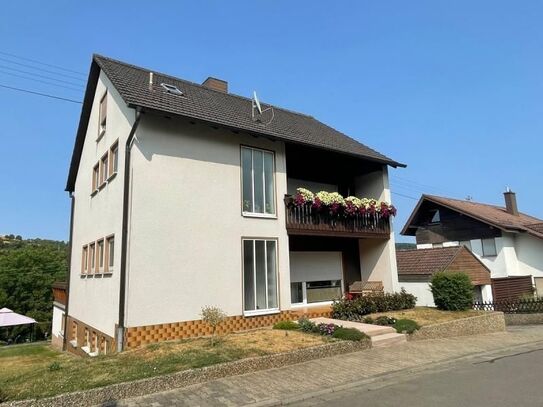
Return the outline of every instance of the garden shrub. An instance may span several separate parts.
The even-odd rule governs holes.
[[[360,341],[369,337],[362,332],[354,328],[337,327],[334,332],[332,336],[337,339],[355,341]]]
[[[464,273],[438,272],[432,277],[430,285],[436,307],[441,310],[460,311],[466,310],[472,307],[473,301],[473,286],[468,275]]]
[[[296,322],[289,320],[283,320],[285,321],[280,321],[273,325],[273,329],[284,330],[296,330],[300,328],[300,327]]]
[[[371,317],[369,316],[362,319],[363,324],[364,323],[369,324],[374,324],[374,319]]]
[[[333,335],[335,331],[339,328],[338,326],[332,323],[326,324],[328,323],[322,323],[317,325],[318,330],[322,335],[326,335],[329,336]]]
[[[202,320],[210,326],[212,330],[211,341],[211,346],[214,346],[215,342],[215,336],[217,327],[225,320],[227,316],[225,312],[221,308],[213,306],[203,306],[201,312]]]
[[[313,322],[306,318],[300,318],[298,321],[298,325],[300,329],[301,330],[305,332],[318,332],[318,330],[317,325]]]
[[[360,296],[355,298],[347,297],[334,302],[332,306],[332,318],[345,320],[358,321],[365,315],[377,312],[386,312],[414,308],[416,301],[416,297],[403,289],[398,293],[384,293],[372,294],[365,296]]]
[[[390,326],[394,325],[397,321],[396,318],[391,317],[387,316],[380,316],[375,319],[374,324],[379,325],[386,326]]]
[[[412,334],[414,331],[419,329],[420,327],[416,321],[408,319],[398,319],[393,325],[393,326],[399,334],[400,333],[405,333]]]

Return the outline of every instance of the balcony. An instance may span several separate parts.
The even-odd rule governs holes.
[[[286,226],[288,234],[298,235],[332,236],[341,237],[364,238],[370,237],[388,239],[390,235],[390,222],[388,217],[383,217],[378,213],[373,213],[357,214],[348,218],[344,217],[333,216],[327,213],[318,212],[309,205],[297,206],[293,204],[293,197],[290,195],[286,195],[284,200],[286,209]]]

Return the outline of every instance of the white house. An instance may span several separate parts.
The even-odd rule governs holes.
[[[387,291],[398,290],[392,224],[385,212],[367,213],[347,219],[316,212],[310,205],[298,206],[290,196],[300,187],[391,202],[387,167],[404,166],[308,116],[231,94],[225,81],[209,78],[200,85],[97,55],[93,57],[66,188],[72,199],[71,259],[66,312],[66,349],[78,353],[95,354],[133,347],[154,341],[203,335],[210,332],[200,319],[201,308],[206,305],[220,306],[229,316],[222,328],[224,332],[269,325],[300,312],[323,312],[321,306],[342,295],[354,281],[380,281]]]
[[[418,250],[462,245],[468,248],[491,272],[494,299],[527,293],[534,285],[539,295],[543,297],[543,220],[519,212],[515,193],[507,190],[504,194],[505,206],[499,206],[429,195],[423,195],[416,206],[401,233],[404,235],[415,236]],[[492,300],[491,292],[483,295],[483,300]]]

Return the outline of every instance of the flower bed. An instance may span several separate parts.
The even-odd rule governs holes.
[[[367,198],[360,198],[353,196],[349,196],[345,198],[340,193],[321,191],[316,193],[304,188],[298,188],[290,204],[299,207],[307,206],[312,208],[315,213],[325,213],[333,216],[350,218],[355,217],[360,214],[368,214],[372,215],[379,214],[381,218],[385,219],[396,215],[397,210],[394,206],[386,202]]]

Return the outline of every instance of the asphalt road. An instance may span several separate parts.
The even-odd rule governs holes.
[[[292,405],[300,407],[305,406],[331,406],[406,407],[410,406],[423,407],[437,406],[442,407],[520,407],[543,406],[543,347],[539,346],[487,358],[477,358],[473,360],[461,362],[437,369],[432,369],[417,373],[408,372],[359,387],[306,400]]]

